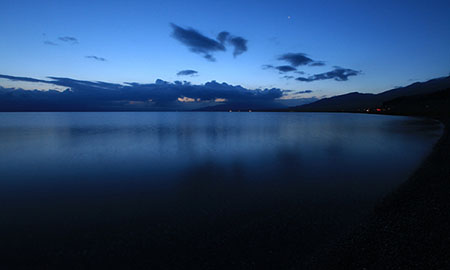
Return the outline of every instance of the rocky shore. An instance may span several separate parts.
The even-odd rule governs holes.
[[[387,196],[374,210],[366,222],[362,223],[352,232],[342,239],[334,243],[330,248],[316,256],[303,268],[308,269],[446,269],[450,269],[450,151],[449,118],[439,118],[446,125],[443,135],[427,158],[413,176],[392,193]]]

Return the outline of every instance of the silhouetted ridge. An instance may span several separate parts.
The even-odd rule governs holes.
[[[356,110],[361,107],[371,107],[377,104],[374,100],[375,94],[364,94],[356,92],[346,94],[329,98],[322,99],[316,102],[298,107],[304,110],[313,111],[337,111],[345,109],[346,110]]]
[[[355,92],[323,99],[309,104],[290,108],[294,111],[364,111],[383,107],[383,104],[397,98],[418,95],[424,95],[433,93],[445,89],[450,88],[450,76],[446,77],[438,78],[423,82],[417,82],[407,86],[393,89],[377,94],[367,94]]]
[[[450,88],[434,92],[430,94],[425,94],[409,96],[405,96],[393,99],[384,103],[384,108],[389,108],[389,112],[392,114],[402,114],[428,116],[441,118],[450,115]]]

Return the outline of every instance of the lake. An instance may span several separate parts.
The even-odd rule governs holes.
[[[73,268],[104,267],[182,269],[190,268],[213,269],[256,269],[261,268],[286,269],[299,264],[309,256],[353,227],[366,217],[377,202],[410,176],[430,151],[442,132],[442,127],[438,122],[418,118],[354,114],[312,113],[268,113],[176,112],[69,112],[65,113],[0,113],[0,207],[2,215],[0,222],[0,265],[40,268],[46,266]]]

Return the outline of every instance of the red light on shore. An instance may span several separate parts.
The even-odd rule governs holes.
[[[379,108],[376,109],[377,112],[381,112],[381,109]]]

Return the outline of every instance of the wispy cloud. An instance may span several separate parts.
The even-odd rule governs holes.
[[[262,68],[265,69],[274,69],[279,71],[280,73],[284,73],[294,71],[298,70],[294,67],[289,65],[276,66],[270,65],[263,65]]]
[[[198,71],[192,70],[182,70],[178,72],[177,75],[178,76],[193,76],[198,74]]]
[[[44,39],[43,43],[46,45],[54,46],[58,46],[59,44],[57,43],[66,43],[74,45],[79,43],[77,38],[69,36],[61,36],[57,38],[57,41],[53,41],[49,40],[46,33],[43,33],[42,35]]]
[[[301,94],[310,93],[314,92],[311,90],[301,90],[299,91],[295,91],[296,94]]]
[[[278,70],[281,72],[289,72],[298,70],[294,67],[288,65],[284,65],[282,66],[278,66],[274,68]]]
[[[276,69],[281,73],[292,72],[303,75],[306,73],[297,69],[297,67],[302,66],[308,66],[312,67],[321,66],[325,66],[325,61],[317,61],[312,59],[303,53],[287,53],[282,55],[277,58],[278,60],[287,62],[291,65],[272,66],[274,65],[263,65],[262,68],[265,69]],[[333,79],[337,81],[346,81],[352,76],[356,76],[362,73],[360,71],[344,68],[335,65],[333,70],[327,72],[321,73],[306,77],[297,77],[296,80],[304,82],[310,82],[314,81],[321,80]],[[281,78],[288,79],[292,79],[296,77],[286,75]]]
[[[304,74],[304,72],[297,69],[300,66],[312,66],[310,67],[319,66],[324,66],[326,62],[320,61],[316,61],[312,59],[303,53],[285,53],[277,58],[277,60],[287,62],[289,65],[281,65],[277,66],[271,65],[263,65],[262,68],[265,69],[274,69],[279,71],[279,73],[296,72],[294,73]],[[285,76],[282,78],[289,79],[294,77],[289,76]]]
[[[91,56],[85,56],[86,58],[91,59],[98,61],[99,61],[103,62],[108,60],[102,57],[100,57],[93,55],[89,55]]]
[[[300,94],[311,93],[314,91],[310,90],[283,90],[283,93],[291,93]]]
[[[312,66],[323,66],[325,62],[320,61],[316,61],[308,57],[306,54],[302,53],[287,53],[278,57],[277,59],[280,60],[288,62],[291,65],[295,67],[307,65]]]
[[[0,78],[6,79],[14,81],[34,82],[50,83],[46,80],[42,80],[28,77],[22,77],[6,75],[0,74]]]
[[[346,81],[348,80],[350,76],[356,76],[362,73],[359,71],[351,69],[343,68],[335,66],[333,70],[328,72],[317,74],[307,77],[300,77],[296,78],[296,80],[306,82],[310,82],[314,81],[321,80],[333,79],[337,81]]]
[[[63,42],[74,44],[78,44],[79,43],[77,38],[69,36],[60,36],[62,37],[58,37],[58,41],[59,40]]]
[[[316,61],[310,64],[308,65],[313,66],[325,66],[325,62],[321,61]]]
[[[44,42],[45,45],[56,46],[58,46],[58,44],[54,42],[46,40]]]

